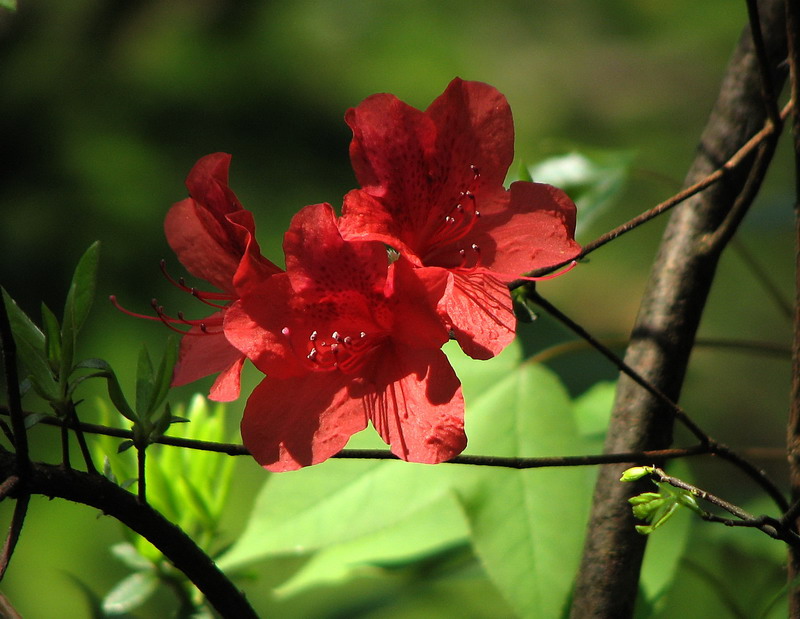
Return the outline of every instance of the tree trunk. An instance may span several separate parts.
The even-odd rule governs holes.
[[[742,190],[754,195],[770,157],[774,142],[759,154],[748,158],[715,185],[677,207],[666,228],[637,317],[625,359],[627,363],[674,401],[679,397],[695,336],[720,255],[730,236],[723,234],[718,242],[710,242],[721,226],[733,233],[739,218],[729,216]],[[622,619],[633,615],[646,537],[637,534],[628,498],[650,489],[648,484],[619,483],[619,477],[628,464],[602,467],[597,481],[581,566],[577,580],[571,618],[599,617]],[[767,121],[766,107],[762,98],[757,59],[748,27],[744,32],[728,66],[718,98],[702,136],[697,154],[686,179],[687,187],[725,163]],[[667,448],[672,442],[673,414],[625,375],[620,378],[605,447],[606,453]],[[761,5],[761,17],[774,85],[784,82],[786,70],[776,68],[786,59],[783,1],[767,0]],[[737,204],[735,211],[746,208],[747,204]],[[752,171],[757,177],[747,184]]]

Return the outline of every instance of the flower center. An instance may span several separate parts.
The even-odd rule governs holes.
[[[454,205],[448,210],[443,219],[434,223],[434,228],[428,236],[426,257],[432,256],[442,247],[456,242],[464,238],[471,232],[481,215],[477,207],[474,191],[476,189],[480,174],[476,166],[470,165],[473,177],[466,189],[460,192]],[[467,262],[467,251],[462,249],[460,253],[463,262]],[[477,245],[472,244],[470,248],[474,251],[479,251]],[[424,258],[423,263],[429,263]]]
[[[335,331],[326,336],[314,329],[306,338],[295,338],[289,327],[285,327],[280,331],[285,337],[290,339],[290,345],[297,355],[305,358],[315,370],[329,371],[337,369],[347,373],[352,373],[363,367],[371,352],[378,346],[382,338],[376,335],[370,335],[363,331],[356,333],[346,334]]]

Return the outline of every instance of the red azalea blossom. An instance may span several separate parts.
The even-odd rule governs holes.
[[[382,242],[343,240],[333,210],[327,203],[304,208],[294,218],[284,240],[287,271],[253,284],[225,313],[225,334],[267,376],[248,398],[241,427],[244,444],[260,464],[271,471],[291,470],[323,461],[343,448],[352,434],[365,428],[369,420],[397,456],[409,461],[435,463],[452,458],[463,450],[467,442],[463,430],[463,400],[459,381],[440,348],[449,336],[434,307],[442,291],[432,294],[407,260],[401,258],[390,265]]]
[[[438,309],[461,346],[472,357],[484,359],[496,355],[513,339],[516,323],[507,284],[525,272],[566,262],[581,251],[574,239],[576,207],[562,191],[546,184],[515,182],[507,191],[502,184],[513,158],[513,121],[507,101],[499,91],[483,83],[455,80],[423,113],[388,94],[375,94],[347,112],[346,121],[354,133],[349,152],[361,189],[350,192],[345,198],[341,227],[345,238],[379,240],[394,248],[423,271],[419,276],[444,291]]]
[[[229,344],[222,330],[223,320],[227,307],[221,304],[238,299],[239,291],[246,288],[250,277],[262,280],[282,270],[262,256],[255,238],[255,227],[251,213],[243,208],[228,184],[228,172],[231,156],[225,153],[214,153],[199,160],[189,173],[186,182],[190,197],[173,205],[166,217],[164,227],[168,242],[180,261],[189,272],[221,289],[223,293],[207,293],[189,289],[196,297],[219,309],[202,320],[167,319],[159,309],[159,314],[165,321],[187,324],[191,327],[182,339],[179,355],[173,378],[173,386],[183,385],[208,375],[220,372],[209,393],[211,400],[230,401],[239,397],[241,369],[245,358],[239,350]]]

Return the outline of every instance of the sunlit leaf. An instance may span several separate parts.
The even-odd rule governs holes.
[[[621,193],[629,175],[634,156],[631,151],[593,151],[584,149],[580,151],[574,150],[551,157],[528,167],[528,172],[532,180],[554,185],[564,190],[575,202],[578,208],[578,234],[598,215],[612,204]]]
[[[387,564],[400,565],[414,562],[425,556],[460,543],[464,543],[468,536],[467,523],[452,494],[444,496],[414,513],[396,525],[342,544],[332,546],[319,552],[286,582],[275,591],[278,596],[289,596],[322,584],[333,584],[347,580],[355,575],[379,571],[379,566]]]
[[[326,546],[355,539],[398,523],[449,492],[447,483],[442,483],[441,478],[450,474],[446,468],[395,462],[330,460],[322,464],[296,471],[272,475],[258,496],[245,531],[219,563],[224,570],[236,567],[273,555],[307,552]]]
[[[149,561],[141,556],[131,544],[124,542],[112,545],[110,550],[113,555],[132,570],[139,571],[150,569],[154,566]]]
[[[557,468],[521,471],[494,469],[481,470],[481,483],[459,492],[470,526],[474,548],[493,582],[521,616],[557,617],[568,598],[581,553],[585,523],[592,490],[593,471],[582,468]],[[584,453],[587,448],[572,419],[572,404],[565,390],[554,374],[542,366],[523,364],[475,401],[468,418],[468,433],[471,437],[470,452],[519,457]]]
[[[133,573],[122,580],[105,596],[102,606],[105,613],[112,615],[116,615],[128,612],[140,606],[155,592],[159,582],[157,575],[152,569]]]

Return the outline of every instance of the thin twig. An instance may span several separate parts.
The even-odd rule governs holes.
[[[754,135],[725,163],[702,179],[657,205],[583,246],[582,251],[575,257],[557,264],[532,271],[528,276],[533,277],[540,277],[556,271],[568,265],[574,260],[579,261],[601,247],[673,208],[694,195],[717,183],[727,174],[733,170],[756,148],[765,140],[773,135],[776,131],[775,125],[768,123]],[[781,111],[780,118],[785,119],[794,107],[793,101],[789,101]],[[510,284],[510,289],[515,289],[527,283],[526,280],[516,280]]]
[[[758,64],[761,87],[761,94],[768,118],[776,127],[780,126],[781,121],[779,117],[777,97],[773,83],[768,55],[765,47],[757,0],[746,0],[751,34],[755,53]]]
[[[731,247],[739,256],[752,273],[779,310],[787,319],[791,321],[793,316],[793,311],[791,303],[783,296],[784,291],[776,284],[771,275],[759,262],[753,254],[745,245],[739,237],[734,237],[731,242]],[[789,348],[789,356],[792,352]]]
[[[789,416],[787,426],[787,452],[789,464],[791,495],[794,502],[793,508],[787,512],[785,519],[796,530],[800,529],[798,520],[800,497],[800,110],[795,109],[792,119],[792,132],[794,156],[795,189],[794,202],[795,236],[795,301],[793,321],[792,366]],[[800,8],[795,0],[785,0],[785,14],[791,89],[791,100],[797,102],[800,97]],[[789,611],[792,616],[800,616],[800,588],[797,583],[800,572],[800,552],[794,550],[789,552],[787,575],[789,606]]]
[[[706,520],[723,523],[729,526],[745,526],[758,529],[775,539],[781,540],[794,547],[800,547],[800,535],[783,525],[782,521],[766,516],[754,516],[741,508],[709,492],[682,480],[671,476],[658,467],[653,467],[653,474],[659,481],[680,489],[686,490],[694,496],[714,505],[726,511],[740,520],[734,521],[706,513],[701,516]]]
[[[464,455],[453,458],[448,463],[521,469],[566,466],[583,466],[626,462],[649,463],[661,459],[672,459],[713,453],[703,444],[687,448],[576,456],[559,457],[513,458],[475,455]],[[165,445],[224,454],[232,456],[250,456],[249,452],[243,445],[231,443],[223,443],[166,436],[161,436],[153,442]],[[332,457],[343,459],[365,459],[394,460],[398,458],[388,450],[367,450],[345,449]],[[133,440],[133,431],[82,422],[81,426],[84,432]],[[63,423],[58,417],[46,417],[39,422],[57,427]]]
[[[761,486],[783,511],[789,508],[784,495],[765,473],[750,463],[728,447],[712,438],[696,424],[682,408],[633,369],[627,363],[578,324],[544,298],[530,286],[527,290],[529,299],[543,308],[556,319],[589,343],[627,376],[666,406],[703,445],[707,445],[710,452],[734,464]]]
[[[90,506],[116,519],[133,531],[141,535],[157,548],[180,570],[189,578],[221,616],[256,619],[257,615],[242,593],[216,566],[213,562],[181,528],[170,522],[149,505],[140,503],[135,495],[100,476],[40,463],[31,463],[26,492],[56,498],[60,498]],[[12,475],[15,468],[14,455],[0,448],[0,478]]]
[[[27,485],[31,465],[29,455],[27,433],[19,388],[19,380],[17,369],[16,348],[5,304],[0,301],[0,338],[8,398],[8,405],[14,440],[14,473],[7,476],[3,496],[19,487],[19,491],[8,533],[5,540],[0,557],[0,581],[5,574],[19,538],[27,513],[30,497]],[[8,481],[11,477],[17,481]]]

